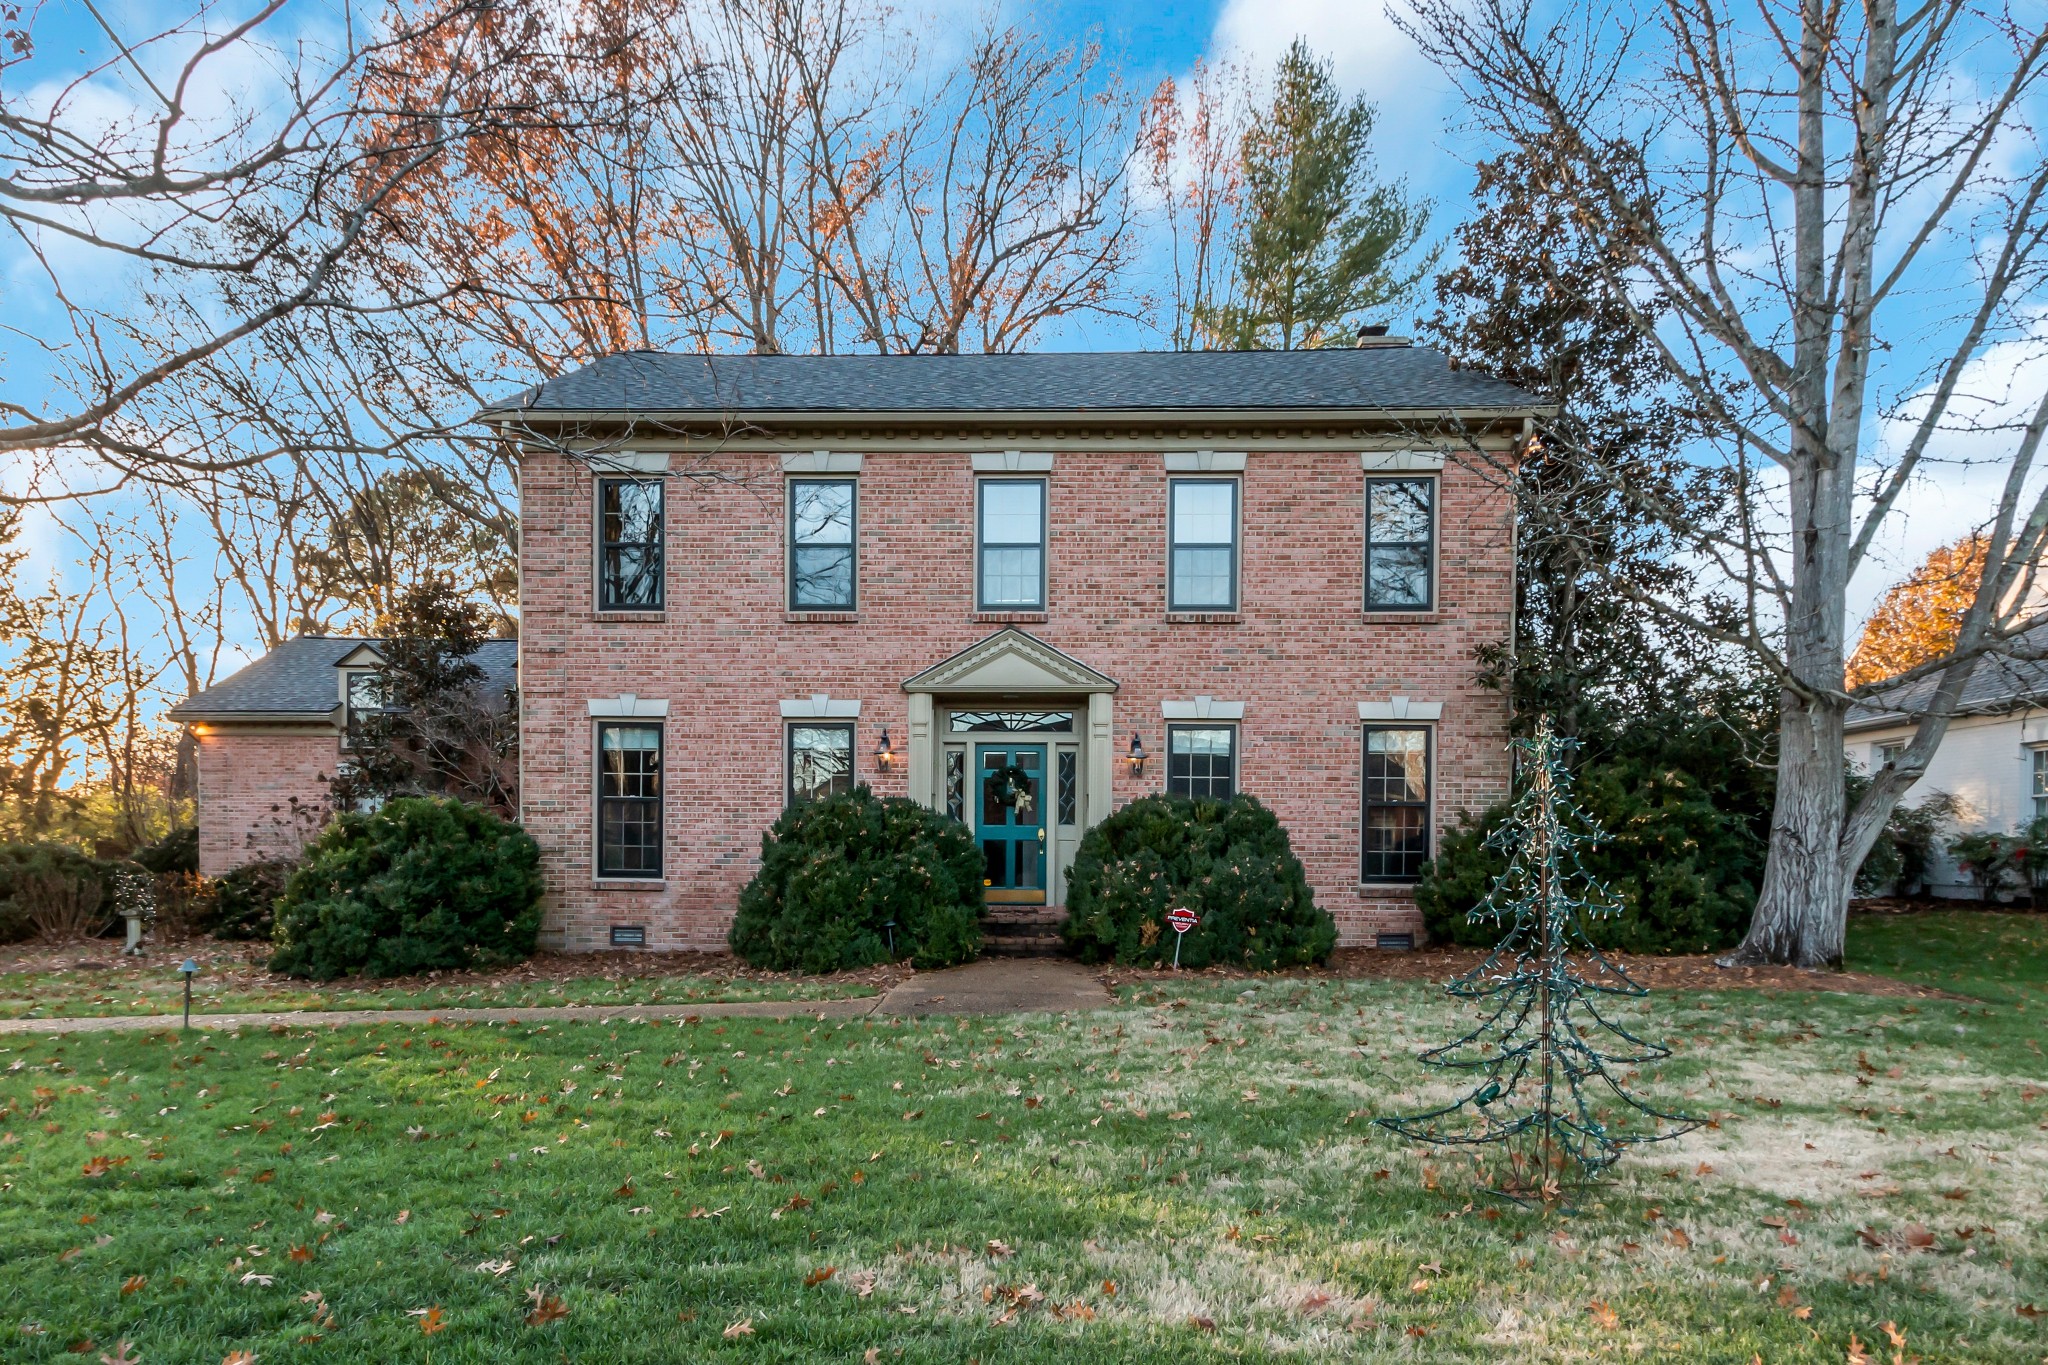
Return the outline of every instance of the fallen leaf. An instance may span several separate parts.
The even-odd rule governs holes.
[[[1911,1223],[1905,1228],[1902,1235],[1906,1246],[1918,1249],[1928,1249],[1936,1245],[1936,1237],[1927,1227],[1918,1223]]]
[[[1014,1248],[999,1240],[992,1239],[987,1242],[986,1247],[988,1253],[992,1258],[1001,1259],[1015,1254]]]
[[[1846,1356],[1846,1365],[1871,1365],[1871,1358],[1852,1330]]]
[[[537,1288],[529,1292],[529,1299],[537,1305],[526,1315],[524,1320],[528,1326],[543,1326],[567,1316],[569,1311],[559,1297],[542,1295]]]
[[[1213,1318],[1205,1315],[1193,1315],[1188,1318],[1189,1325],[1199,1330],[1214,1333],[1217,1329],[1217,1324]]]
[[[2017,1306],[2015,1310],[2017,1314],[2030,1320],[2036,1320],[2044,1316],[2044,1310],[2033,1304],[2029,1303]]]
[[[254,1352],[240,1349],[231,1351],[223,1358],[222,1365],[256,1365],[258,1358]]]
[[[403,1209],[394,1217],[393,1222],[400,1225],[406,1224],[409,1220],[410,1216],[410,1209]]]
[[[805,1276],[804,1283],[806,1287],[814,1287],[832,1279],[837,1272],[837,1267],[828,1265],[817,1268]]]
[[[1587,1305],[1587,1311],[1599,1327],[1610,1330],[1617,1329],[1620,1325],[1618,1314],[1602,1300],[1591,1300]]]
[[[124,1338],[116,1343],[112,1354],[103,1353],[100,1357],[101,1365],[138,1365],[141,1359],[138,1355],[132,1354],[132,1343]]]
[[[443,1312],[439,1306],[432,1306],[421,1315],[420,1327],[423,1334],[430,1335],[444,1330],[446,1325]]]
[[[136,1274],[127,1278],[121,1286],[120,1293],[124,1296],[137,1292],[147,1284],[147,1276]]]
[[[723,1338],[727,1340],[733,1340],[754,1335],[754,1329],[751,1319],[743,1319],[730,1325],[723,1330]]]
[[[309,1261],[314,1258],[314,1252],[308,1246],[301,1244],[292,1246],[288,1254],[292,1261],[301,1263]]]

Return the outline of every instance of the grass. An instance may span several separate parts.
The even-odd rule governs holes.
[[[1174,984],[1097,1014],[1033,1018],[305,1028],[244,1034],[0,1038],[0,1358],[94,1361],[125,1339],[145,1365],[254,1352],[260,1361],[1159,1361],[1574,1359],[1843,1362],[1853,1340],[1889,1362],[1888,1322],[1923,1361],[2035,1362],[2047,1355],[2048,1265],[2048,1075],[2041,994],[1994,1004],[1741,992],[1660,994],[1647,1026],[1679,1048],[1649,1092],[1719,1124],[1629,1158],[1570,1216],[1521,1210],[1478,1193],[1463,1161],[1399,1142],[1367,1121],[1450,1093],[1413,1055],[1457,1026],[1450,1002],[1426,984],[1269,979]]]
[[[672,975],[465,979],[446,984],[312,983],[272,977],[227,954],[217,954],[194,980],[194,1013],[264,1012],[289,1010],[424,1009],[501,1006],[693,1004],[719,1001],[808,1000],[872,996],[872,985],[831,980],[761,979],[714,973]],[[139,965],[0,973],[0,1018],[47,1018],[179,1013],[183,989],[174,954],[162,954]]]
[[[1846,957],[1849,968],[1907,979],[1987,1001],[2038,999],[2048,990],[2048,915],[1967,911],[1853,915],[1848,926]]]

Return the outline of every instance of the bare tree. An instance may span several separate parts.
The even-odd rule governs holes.
[[[1196,320],[1230,303],[1233,274],[1229,245],[1231,228],[1242,190],[1241,142],[1252,102],[1246,72],[1227,62],[1212,65],[1198,61],[1185,91],[1171,78],[1162,81],[1145,107],[1139,135],[1140,154],[1136,174],[1162,230],[1167,257],[1165,330],[1173,350],[1189,350],[1202,345],[1206,333]]]
[[[1664,328],[1643,308],[1631,319],[1723,443],[1731,534],[1666,507],[1689,552],[1734,584],[1741,605],[1733,620],[1686,619],[1688,625],[1752,652],[1780,685],[1778,779],[1768,867],[1749,934],[1729,962],[1840,963],[1852,879],[1903,791],[1926,769],[1973,668],[2014,646],[2015,615],[2048,532],[2036,461],[2048,420],[2048,392],[1999,405],[1974,388],[1999,361],[2039,352],[2048,164],[2034,127],[2048,65],[2048,30],[2004,8],[1942,0],[1917,6],[1665,0],[1645,16],[1590,9],[1550,23],[1529,0],[1415,0],[1405,25],[1462,87],[1468,110],[1487,131],[1556,167],[1544,190],[1610,247],[1606,284],[1622,300],[1652,296],[1670,311]],[[1986,574],[1950,651],[1912,675],[1930,680],[1913,740],[1850,809],[1843,789],[1844,651],[1848,583],[1959,434],[2002,484],[1986,520]],[[1677,605],[1645,594],[1644,605],[1675,612]]]

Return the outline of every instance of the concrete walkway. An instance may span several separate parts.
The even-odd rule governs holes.
[[[1108,1007],[1113,998],[1094,971],[1068,960],[1048,957],[995,957],[940,971],[918,973],[887,991],[876,1008],[878,1014],[909,1016],[937,1014],[995,1014],[1084,1010]]]
[[[767,1001],[635,1006],[546,1006],[481,1008],[291,1011],[193,1015],[191,1028],[207,1032],[388,1023],[522,1023],[631,1022],[640,1020],[726,1017],[827,1019],[868,1016],[1043,1012],[1101,1008],[1113,1003],[1108,991],[1090,970],[1060,959],[993,958],[941,971],[918,973],[878,997],[813,1001]],[[158,1015],[0,1020],[0,1035],[153,1031],[180,1027],[180,1014]]]

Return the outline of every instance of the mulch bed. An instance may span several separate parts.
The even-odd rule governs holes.
[[[1791,967],[1719,968],[1708,955],[1648,956],[1613,954],[1612,958],[1641,986],[1662,990],[1760,989],[1774,991],[1820,991],[1906,998],[1964,999],[1945,991],[1887,977],[1851,972],[1814,972]],[[1408,951],[1339,949],[1326,966],[1279,973],[1259,973],[1224,967],[1206,969],[1200,976],[1223,978],[1287,977],[1444,982],[1478,965],[1487,956],[1482,950],[1452,947],[1431,947]],[[1111,984],[1199,979],[1194,973],[1114,967],[1104,977]]]
[[[801,982],[870,985],[882,992],[913,974],[907,966],[884,966],[817,977],[755,969],[729,953],[612,951],[587,953],[542,953],[516,966],[499,969],[437,972],[419,976],[330,983],[345,988],[405,991],[435,987],[470,988],[595,978],[617,980],[688,975],[751,983]],[[256,988],[265,985],[304,990],[318,985],[269,974],[262,965],[272,951],[268,944],[206,940],[148,945],[148,955],[140,959],[121,956],[119,939],[104,939],[62,944],[23,943],[0,948],[0,972],[170,971],[189,954],[198,957],[210,977],[227,976],[237,987]]]

